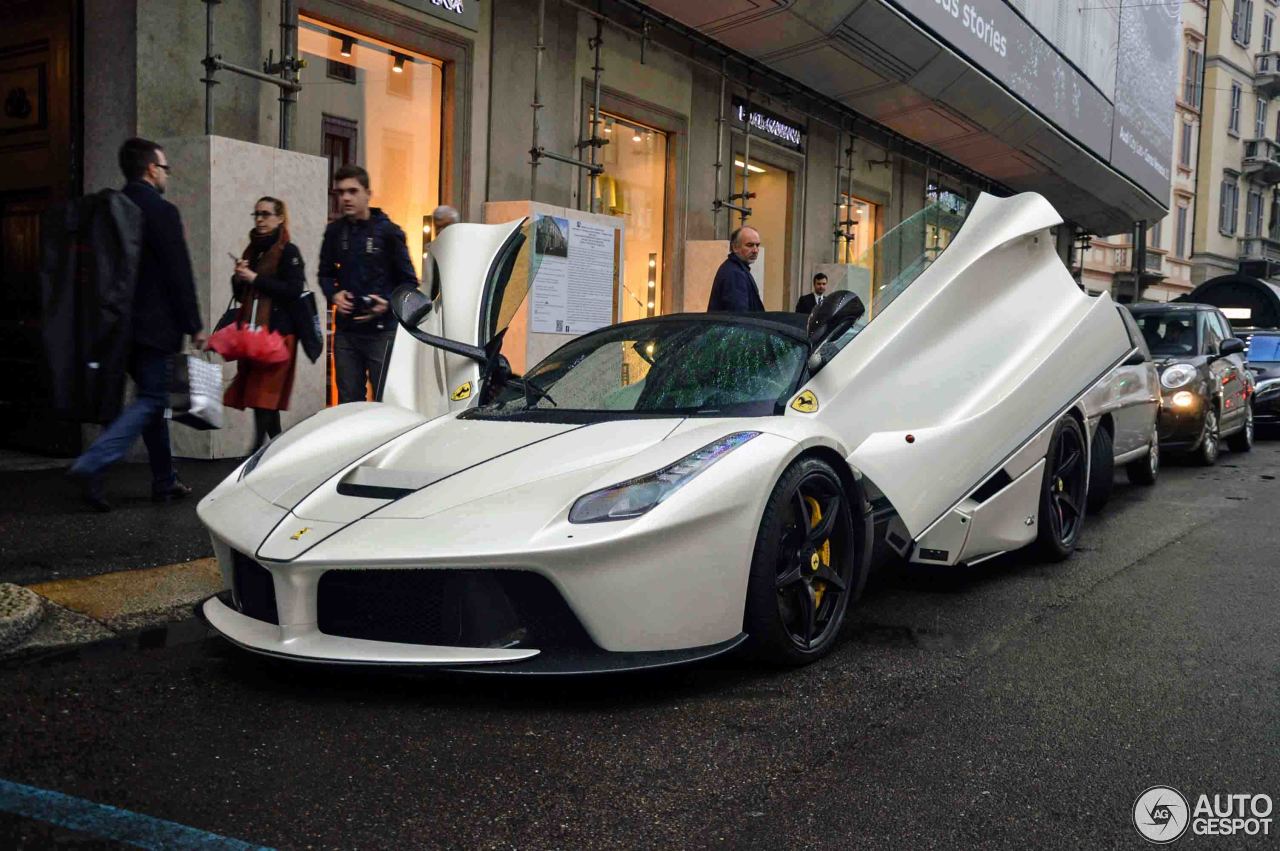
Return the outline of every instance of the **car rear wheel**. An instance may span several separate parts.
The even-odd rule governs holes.
[[[1152,442],[1146,457],[1130,462],[1126,467],[1126,474],[1130,482],[1134,484],[1150,486],[1156,483],[1160,467],[1160,454],[1158,438],[1153,432]]]
[[[1217,463],[1220,447],[1220,431],[1218,414],[1215,408],[1211,407],[1206,411],[1200,445],[1194,454],[1194,459],[1200,466],[1211,466]]]
[[[1110,432],[1100,424],[1095,432],[1090,451],[1090,463],[1088,483],[1087,509],[1089,513],[1099,513],[1108,501],[1112,491],[1114,480],[1114,459],[1113,442]]]
[[[1083,523],[1087,484],[1086,443],[1083,427],[1073,416],[1065,416],[1056,425],[1047,454],[1039,507],[1036,546],[1043,558],[1052,561],[1060,561],[1069,557],[1074,550]]]
[[[830,651],[844,622],[847,606],[861,594],[866,569],[860,548],[867,545],[855,531],[852,518],[863,516],[862,506],[848,494],[833,468],[821,459],[805,458],[792,465],[782,476],[766,504],[756,542],[746,601],[745,628],[758,655],[773,663],[802,666]]]
[[[1227,439],[1228,447],[1234,452],[1249,452],[1253,448],[1255,431],[1252,404],[1245,403],[1245,422],[1240,430]]]

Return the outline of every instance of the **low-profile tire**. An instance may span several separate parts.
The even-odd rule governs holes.
[[[1242,453],[1251,451],[1254,443],[1255,431],[1252,404],[1245,403],[1245,424],[1235,433],[1226,439],[1227,445],[1233,452]]]
[[[1114,461],[1113,442],[1110,432],[1100,424],[1095,432],[1093,441],[1090,448],[1090,462],[1087,493],[1087,509],[1089,513],[1099,513],[1109,500],[1114,482]]]
[[[765,506],[753,555],[743,623],[757,657],[772,663],[793,666],[807,664],[826,654],[833,646],[844,623],[847,608],[860,594],[865,581],[864,536],[853,524],[865,514],[859,495],[848,493],[834,469],[823,460],[811,457],[798,460],[783,473]]]
[[[1073,416],[1063,416],[1055,427],[1047,453],[1038,510],[1036,549],[1042,558],[1049,561],[1063,561],[1073,553],[1083,524],[1088,481],[1086,459],[1087,445],[1083,427]]]
[[[1220,450],[1220,423],[1217,410],[1212,405],[1206,410],[1199,447],[1193,453],[1194,462],[1201,466],[1214,466],[1217,462]]]
[[[1160,468],[1160,455],[1158,435],[1153,431],[1153,438],[1147,455],[1126,465],[1126,474],[1130,483],[1137,485],[1151,486],[1156,483]]]

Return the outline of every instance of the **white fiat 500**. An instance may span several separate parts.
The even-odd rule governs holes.
[[[201,606],[207,622],[229,640],[252,651],[317,662],[423,665],[497,672],[578,672],[650,667],[703,659],[747,644],[766,660],[801,665],[829,651],[864,583],[876,535],[911,561],[935,565],[967,564],[1033,544],[1051,559],[1070,555],[1083,521],[1091,446],[1084,396],[1135,348],[1110,298],[1084,295],[1057,256],[1050,231],[1061,219],[1040,195],[1008,197],[980,196],[943,251],[911,248],[899,228],[879,242],[869,303],[845,291],[828,298],[815,314],[677,314],[611,326],[568,341],[520,378],[500,352],[505,331],[526,296],[532,250],[530,222],[452,226],[430,247],[442,293],[434,303],[416,289],[397,292],[392,306],[401,323],[380,402],[350,404],[318,412],[259,451],[199,504],[228,588]]]

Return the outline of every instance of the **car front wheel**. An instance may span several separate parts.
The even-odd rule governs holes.
[[[1147,456],[1131,462],[1126,466],[1126,473],[1129,480],[1132,484],[1136,484],[1150,486],[1156,483],[1160,468],[1160,453],[1158,437],[1154,429],[1152,440]]]
[[[831,649],[843,624],[848,605],[859,596],[866,574],[861,548],[868,545],[854,529],[854,519],[863,517],[863,506],[847,492],[832,466],[817,458],[804,458],[786,469],[767,502],[756,541],[748,587],[744,627],[758,655],[773,663],[798,666],[816,660]]]
[[[1211,466],[1217,463],[1220,446],[1220,431],[1218,414],[1215,408],[1211,407],[1206,411],[1200,445],[1194,454],[1194,459],[1200,466]]]
[[[1253,448],[1255,431],[1252,404],[1245,403],[1245,421],[1240,430],[1227,439],[1228,447],[1234,452],[1249,452]]]
[[[1043,557],[1051,561],[1060,561],[1069,557],[1074,550],[1083,523],[1087,484],[1086,442],[1083,427],[1073,416],[1064,416],[1056,425],[1047,454],[1039,507],[1036,546]]]

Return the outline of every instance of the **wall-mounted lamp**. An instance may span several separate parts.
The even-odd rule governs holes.
[[[411,62],[412,60],[405,55],[392,52],[391,55],[393,58],[393,72],[398,73],[403,73],[406,62]]]
[[[347,58],[351,57],[357,40],[353,36],[337,35],[340,41],[340,55]]]
[[[648,291],[647,316],[652,317],[655,313],[657,252],[648,254]]]

